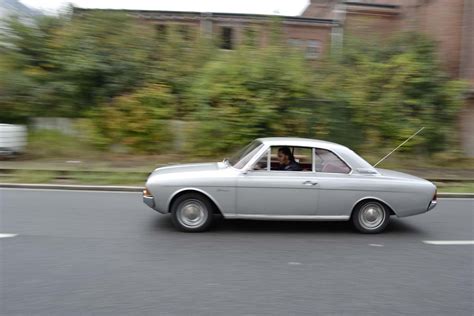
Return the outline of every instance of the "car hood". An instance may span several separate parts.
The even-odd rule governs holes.
[[[153,171],[152,175],[158,174],[162,175],[165,174],[176,173],[193,172],[208,171],[212,171],[217,170],[225,166],[221,163],[212,162],[214,163],[204,163],[188,164],[184,164],[168,166],[158,168]]]
[[[386,169],[376,168],[377,171],[383,176],[388,178],[404,180],[409,180],[428,181],[426,180],[409,174],[391,170]]]

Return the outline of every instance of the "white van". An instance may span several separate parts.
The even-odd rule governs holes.
[[[27,142],[27,130],[25,126],[21,125],[4,124],[0,124],[0,155],[10,155],[24,152]]]

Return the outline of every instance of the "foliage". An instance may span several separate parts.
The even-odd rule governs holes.
[[[37,171],[33,172],[29,170],[23,170],[15,170],[13,173],[6,175],[4,181],[14,183],[51,183],[58,176],[58,172],[47,170]]]
[[[4,23],[8,26],[7,31],[0,33],[0,108],[0,120],[8,122],[24,121],[29,117],[45,110],[50,97],[54,92],[55,83],[50,75],[51,57],[52,52],[48,46],[57,29],[61,27],[63,22],[61,19],[52,17],[38,17],[34,25],[30,25],[15,18],[11,18]]]
[[[46,113],[59,116],[77,116],[112,97],[125,93],[141,85],[147,77],[147,72],[152,62],[151,56],[154,49],[154,43],[151,39],[151,26],[139,23],[124,14],[96,12],[70,17],[38,17],[35,24],[31,25],[14,18],[7,21],[8,30],[2,39],[0,70],[0,105],[8,110],[0,114],[1,119],[16,119]]]
[[[121,145],[138,152],[152,152],[159,153],[165,150],[173,139],[168,120],[174,117],[175,100],[168,86],[154,84],[143,87],[131,94],[120,96],[115,98],[108,104],[103,105],[90,113],[90,118],[83,120],[80,124],[84,132],[88,134],[88,141],[94,144],[105,148],[111,145]]]
[[[29,133],[28,138],[27,153],[33,158],[40,159],[53,157],[56,159],[77,159],[77,157],[81,157],[81,159],[87,158],[90,156],[95,156],[94,150],[86,143],[80,140],[77,136],[67,135],[55,130],[37,130]]]
[[[434,43],[420,34],[402,34],[389,42],[372,42],[352,40],[346,43],[343,53],[339,58],[327,61],[319,73],[319,86],[321,93],[338,115],[342,114],[347,123],[346,127],[352,137],[347,137],[335,127],[345,126],[327,114],[324,124],[328,137],[367,151],[382,146],[390,147],[401,142],[422,127],[427,128],[403,148],[407,150],[416,145],[419,151],[432,152],[442,150],[455,143],[455,120],[463,101],[462,94],[465,89],[464,83],[451,80],[441,72],[435,54]]]
[[[54,60],[56,64],[61,70],[61,79],[68,83],[65,90],[65,97],[75,103],[76,108],[83,109],[108,101],[108,99],[133,90],[133,88],[141,86],[147,77],[147,72],[151,62],[151,55],[155,46],[151,40],[153,32],[150,26],[140,23],[121,13],[107,13],[100,12],[96,13],[75,16],[67,26],[61,29],[56,40],[53,44],[55,50],[59,52]]]
[[[190,88],[198,76],[202,67],[217,55],[217,49],[212,40],[189,27],[168,25],[165,29],[157,29],[156,42],[157,46],[156,50],[155,59],[152,70],[152,82],[164,84],[171,88],[171,93],[176,97],[176,114],[180,116],[188,115],[195,109],[195,105],[188,101],[190,92]]]
[[[216,152],[225,152],[254,138],[265,135],[302,135],[308,127],[304,125],[305,109],[298,106],[298,100],[307,98],[311,96],[311,75],[301,55],[277,45],[273,45],[264,49],[255,49],[248,47],[244,47],[232,53],[222,54],[218,59],[206,64],[192,86],[192,98],[190,102],[196,106],[194,118],[201,122],[195,131],[193,131],[196,154],[207,155]]]
[[[433,153],[457,147],[456,119],[463,100],[464,83],[451,80],[442,72],[435,53],[435,43],[419,34],[407,33],[390,40],[361,40],[345,38],[343,51],[315,62],[306,60],[301,51],[289,49],[283,40],[281,22],[277,18],[264,26],[270,43],[261,48],[254,39],[259,29],[247,30],[241,44],[231,51],[218,50],[215,41],[183,26],[168,26],[166,31],[154,29],[151,24],[133,18],[123,13],[79,11],[71,16],[39,17],[32,24],[14,18],[7,21],[8,31],[0,35],[0,122],[25,122],[36,115],[80,117],[79,128],[87,141],[103,149],[119,146],[139,152],[159,152],[173,141],[173,133],[167,120],[174,119],[194,121],[187,139],[194,155],[212,155],[227,152],[258,136],[298,136],[320,138],[342,143],[364,152],[376,152],[396,145],[423,126],[425,130],[402,150]]]

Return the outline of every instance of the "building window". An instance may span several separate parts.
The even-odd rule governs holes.
[[[182,39],[186,41],[191,41],[193,38],[193,36],[191,28],[189,25],[179,25],[177,28],[177,32],[181,38]]]
[[[157,36],[159,39],[163,39],[166,38],[167,34],[167,26],[162,24],[157,24],[155,27]]]
[[[222,27],[221,32],[221,41],[220,46],[222,49],[226,49],[229,50],[233,49],[233,29],[230,27]]]
[[[305,57],[309,59],[316,59],[320,57],[321,50],[321,46],[320,41],[316,40],[307,40],[306,42],[306,46]]]
[[[293,38],[288,40],[288,45],[295,48],[302,48],[303,46],[303,41],[299,39],[295,39]]]

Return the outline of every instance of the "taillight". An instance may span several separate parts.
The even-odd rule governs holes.
[[[432,199],[432,201],[437,201],[437,189],[435,189],[435,191],[434,195]]]

